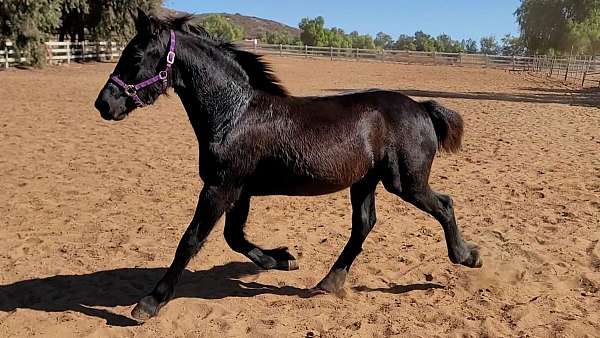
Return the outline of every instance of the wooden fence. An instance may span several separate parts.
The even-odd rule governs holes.
[[[73,61],[91,61],[93,60],[104,61],[112,60],[119,57],[124,47],[123,45],[115,42],[90,42],[86,41],[82,42],[64,42],[50,41],[45,44],[46,60],[48,64],[58,64],[65,63],[69,64]],[[9,42],[5,42],[0,49],[0,67],[7,68],[19,65],[27,61],[25,57],[17,57],[18,53],[13,43]]]
[[[246,42],[239,45],[243,48],[261,54],[267,54],[285,56],[314,57],[327,58],[332,60],[339,59],[349,59],[386,62],[393,62],[409,64],[429,64],[463,66],[472,66],[498,68],[513,71],[523,71],[574,83],[583,86],[600,86],[600,59],[596,57],[584,56],[565,58],[542,56],[534,56],[530,57],[456,53],[424,52],[415,51],[359,49],[322,47],[256,44]]]
[[[589,85],[600,86],[600,59],[595,57],[552,58],[547,56],[536,56],[530,57],[456,53],[423,52],[394,50],[379,50],[348,48],[320,47],[287,45],[257,44],[250,42],[243,42],[236,44],[241,48],[263,54],[286,56],[328,58],[332,60],[341,59],[367,61],[390,62],[410,64],[429,64],[463,66],[471,66],[497,68],[513,71],[524,71],[579,84],[583,86]],[[49,64],[69,63],[73,61],[103,60],[112,60],[117,59],[125,46],[114,42],[60,42],[52,41],[46,43],[46,59]],[[17,57],[17,53],[12,43],[8,42],[0,49],[0,67],[8,68],[23,63],[26,59]]]

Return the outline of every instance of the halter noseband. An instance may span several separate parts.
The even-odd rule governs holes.
[[[146,105],[140,98],[137,93],[141,90],[160,81],[163,81],[163,94],[168,88],[168,77],[171,71],[172,66],[175,60],[175,54],[176,40],[175,33],[172,29],[170,32],[170,42],[169,51],[166,58],[166,68],[153,77],[142,82],[134,85],[127,84],[116,75],[112,74],[109,79],[112,81],[124,90],[125,94],[133,99],[137,107],[142,107]]]

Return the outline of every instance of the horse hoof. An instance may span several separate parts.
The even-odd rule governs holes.
[[[273,249],[267,250],[263,250],[264,255],[265,255],[276,262],[275,269],[286,271],[291,271],[298,270],[299,266],[295,257],[290,254],[287,247],[281,247]]]
[[[152,296],[146,296],[138,303],[132,311],[131,314],[134,318],[141,321],[145,321],[151,318],[156,316],[163,304],[159,304]]]
[[[278,263],[278,266],[279,270],[290,271],[298,270],[299,268],[299,266],[296,260],[289,260],[282,262]]]
[[[320,290],[324,293],[334,294],[340,298],[344,298],[348,295],[344,287],[345,282],[347,274],[348,273],[344,270],[337,271],[331,272],[314,288]]]
[[[467,259],[462,262],[461,263],[461,264],[470,268],[481,268],[483,264],[483,260],[480,254],[479,249],[477,245],[473,243],[467,243],[467,245],[469,252]]]

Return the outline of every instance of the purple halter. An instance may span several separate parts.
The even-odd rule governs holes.
[[[172,66],[175,60],[175,54],[176,40],[175,33],[172,29],[170,32],[170,44],[169,51],[166,58],[166,68],[153,77],[142,82],[134,85],[127,84],[116,75],[112,74],[109,79],[123,89],[126,95],[132,98],[138,107],[142,107],[146,105],[140,98],[138,95],[138,91],[143,89],[160,81],[163,81],[163,93],[168,89],[168,76],[171,71]]]

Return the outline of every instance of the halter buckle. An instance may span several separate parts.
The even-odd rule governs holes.
[[[166,80],[168,76],[168,74],[166,70],[162,70],[164,71],[160,71],[158,75],[161,80]]]
[[[166,60],[167,64],[172,65],[174,63],[175,59],[175,52],[171,51],[169,51],[167,55],[167,56]]]
[[[127,85],[124,89],[126,95],[130,97],[132,97],[137,94],[137,91],[134,85]]]

